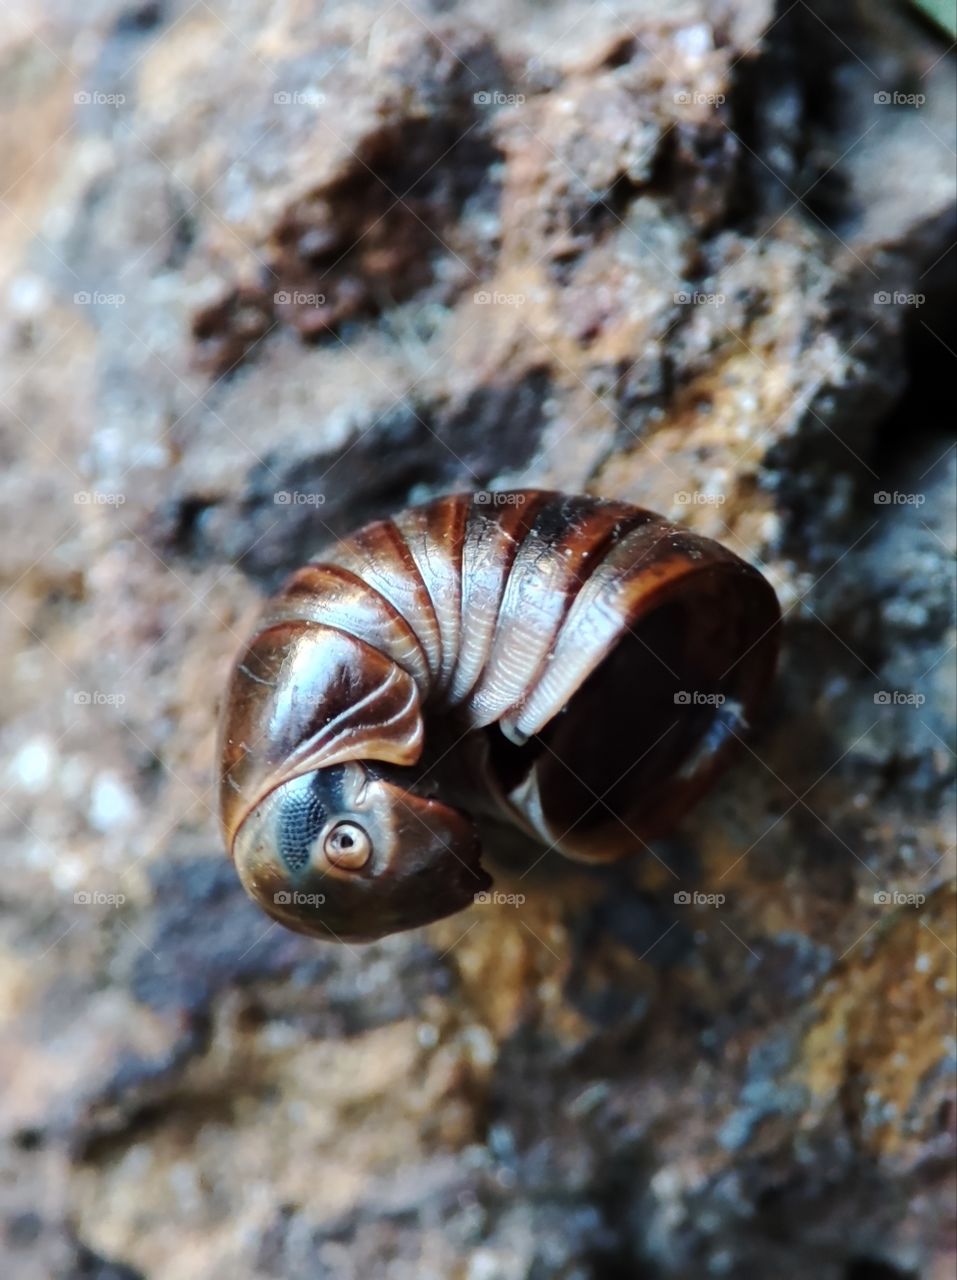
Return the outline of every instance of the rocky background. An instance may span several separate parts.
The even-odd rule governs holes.
[[[954,81],[950,36],[905,5],[769,0],[322,3],[318,0],[5,0],[0,20],[0,666],[0,1273],[12,1280],[700,1280],[939,1280],[954,1274],[955,990],[953,795],[955,461],[944,398],[953,385]],[[433,492],[533,483],[626,498],[682,519],[765,567],[786,609],[782,672],[766,721],[728,780],[652,855],[594,874],[550,856],[529,874],[502,871],[497,887],[518,897],[370,947],[326,946],[284,933],[247,902],[220,848],[213,809],[214,721],[226,666],[265,590],[331,535]]]

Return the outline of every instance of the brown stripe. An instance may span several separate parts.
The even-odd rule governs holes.
[[[434,692],[440,695],[447,687],[458,655],[462,618],[462,555],[469,501],[467,495],[451,495],[426,505],[409,509],[394,517],[394,523],[404,538],[430,598],[433,613],[438,625],[441,643],[441,665]]]
[[[311,563],[298,570],[285,582],[278,595],[267,605],[260,625],[267,626],[281,621],[297,619],[335,627],[355,636],[389,656],[412,675],[424,691],[430,685],[428,659],[416,634],[404,617],[389,600],[356,573],[337,564]]]
[[[428,660],[431,684],[441,668],[441,635],[430,597],[414,559],[399,529],[390,520],[373,523],[334,546],[324,558],[325,562],[342,566],[354,573],[392,604],[414,632]]]
[[[480,678],[487,662],[498,624],[502,597],[514,559],[539,509],[556,495],[546,491],[523,490],[509,492],[515,501],[501,505],[470,503],[462,552],[462,623],[457,661],[450,678],[449,697],[453,706],[463,704]]]
[[[537,511],[514,558],[502,596],[498,624],[487,664],[468,704],[476,724],[488,724],[523,704],[537,677],[547,665],[563,621],[583,585],[608,553],[630,530],[652,518],[650,514],[622,503],[581,496],[550,495]]]

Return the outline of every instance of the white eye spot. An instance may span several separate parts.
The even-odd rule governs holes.
[[[357,824],[349,822],[343,822],[336,825],[325,838],[323,847],[325,855],[334,865],[347,869],[359,869],[367,863],[372,853],[372,845],[368,835],[362,827]]]

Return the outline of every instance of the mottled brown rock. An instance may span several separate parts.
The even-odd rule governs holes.
[[[222,297],[198,310],[191,325],[200,364],[220,376],[232,370],[277,322],[290,325],[308,340],[337,331],[347,321],[374,316],[430,288],[435,303],[446,306],[478,271],[491,246],[483,244],[482,217],[495,216],[498,185],[491,170],[498,156],[490,140],[487,114],[475,100],[474,83],[504,84],[506,77],[491,39],[450,25],[435,31],[407,29],[378,49],[360,86],[348,73],[330,77],[328,90],[312,88],[302,66],[273,97],[276,109],[300,116],[297,143],[302,149],[286,191],[271,189],[270,204],[277,210],[254,257],[260,262],[257,285],[228,286]],[[364,128],[357,130],[352,109],[358,91],[364,101],[358,114]],[[328,175],[320,181],[307,181],[312,169]]]
[[[617,1276],[938,1280],[953,1274],[954,1074],[954,452],[944,409],[952,379],[954,75],[946,43],[905,8],[735,0],[711,5],[359,5],[17,1],[0,27],[0,510],[0,847],[0,1273],[17,1279],[608,1280]],[[724,787],[631,865],[592,874],[550,855],[530,869],[502,841],[496,887],[508,900],[369,948],[332,949],[283,933],[248,903],[218,845],[213,784],[216,705],[228,663],[268,587],[331,536],[439,491],[517,484],[564,488],[626,499],[687,523],[765,568],[785,606],[784,656],[771,710]]]

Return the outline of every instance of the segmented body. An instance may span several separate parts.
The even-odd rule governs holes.
[[[572,857],[604,859],[632,849],[679,817],[722,765],[770,679],[776,650],[777,601],[761,574],[718,544],[626,503],[522,489],[510,493],[445,497],[364,527],[294,573],[268,606],[249,650],[234,675],[230,697],[237,709],[225,732],[223,807],[228,838],[262,790],[294,774],[355,760],[409,768],[410,788],[442,787],[442,767],[415,774],[434,727],[455,799],[470,784],[477,811],[493,811]]]

